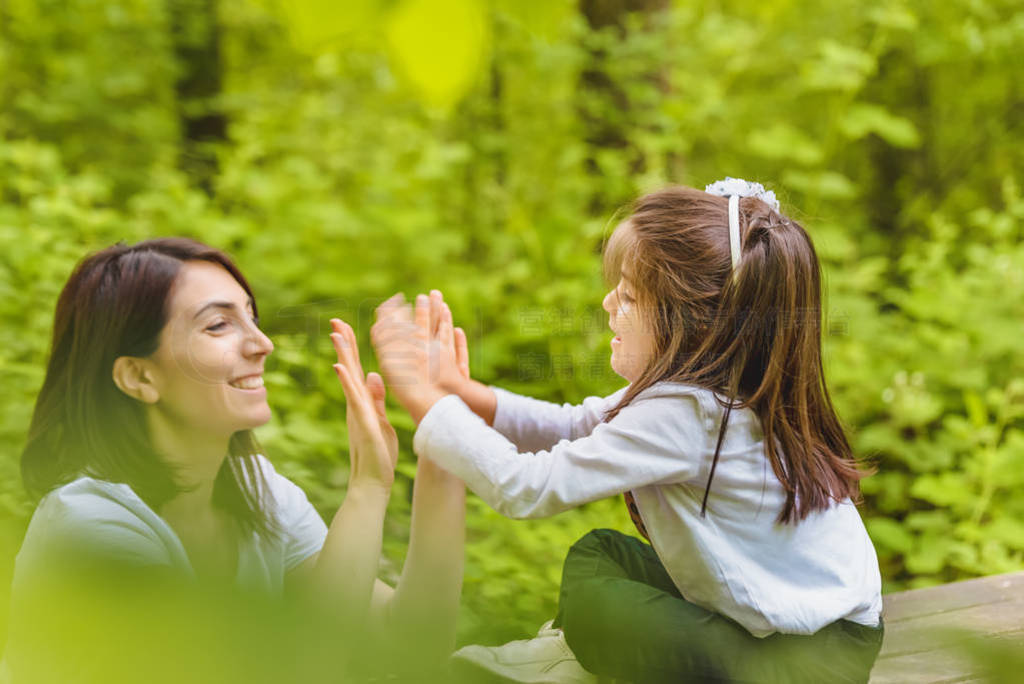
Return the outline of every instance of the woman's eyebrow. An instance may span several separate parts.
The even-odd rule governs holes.
[[[209,302],[204,305],[194,314],[193,319],[194,320],[207,310],[212,308],[233,311],[237,310],[236,304],[232,302],[219,300]],[[247,300],[247,309],[251,311],[253,303],[251,298]]]

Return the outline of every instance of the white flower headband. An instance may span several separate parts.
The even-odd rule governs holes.
[[[734,270],[740,259],[739,203],[740,197],[754,197],[764,202],[777,211],[779,210],[779,204],[773,191],[766,190],[762,184],[731,177],[727,177],[723,180],[717,181],[706,186],[705,192],[715,195],[729,198],[728,214],[729,218],[729,235],[732,266]]]

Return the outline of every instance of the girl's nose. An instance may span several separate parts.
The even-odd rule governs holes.
[[[605,311],[610,314],[614,312],[615,306],[615,290],[613,289],[607,293],[603,300],[602,305]]]

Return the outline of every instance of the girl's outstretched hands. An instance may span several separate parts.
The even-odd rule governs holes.
[[[453,392],[468,376],[468,357],[465,334],[453,327],[451,313],[438,290],[429,295],[417,295],[415,307],[411,307],[400,293],[392,296],[376,309],[376,321],[371,330],[371,338],[381,370],[388,384],[402,405],[418,423],[434,403],[445,395]]]
[[[398,454],[398,439],[395,431],[387,419],[385,409],[385,387],[380,375],[373,372],[364,375],[360,360],[356,339],[351,327],[340,319],[331,319],[332,331],[330,337],[337,353],[338,362],[334,366],[346,396],[346,418],[350,443],[351,465],[350,486],[379,486],[389,490],[393,483]]]
[[[470,379],[469,355],[467,337],[464,330],[460,327],[454,327],[454,337],[456,357],[456,364],[461,377],[466,380]],[[452,321],[451,312],[447,304],[444,304],[445,315],[449,323]]]

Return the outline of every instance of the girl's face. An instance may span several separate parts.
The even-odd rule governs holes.
[[[146,360],[159,398],[151,407],[173,428],[216,437],[229,436],[237,431],[254,428],[267,422],[271,416],[262,377],[266,357],[273,349],[272,341],[257,327],[250,297],[229,272],[217,264],[204,261],[190,261],[183,265],[170,295],[168,322],[161,332],[159,348]]]
[[[610,362],[613,370],[619,375],[631,382],[636,381],[650,362],[654,351],[654,340],[638,311],[634,290],[624,270],[617,286],[604,297],[603,307],[610,315],[609,326],[616,335],[611,342],[612,353]]]

